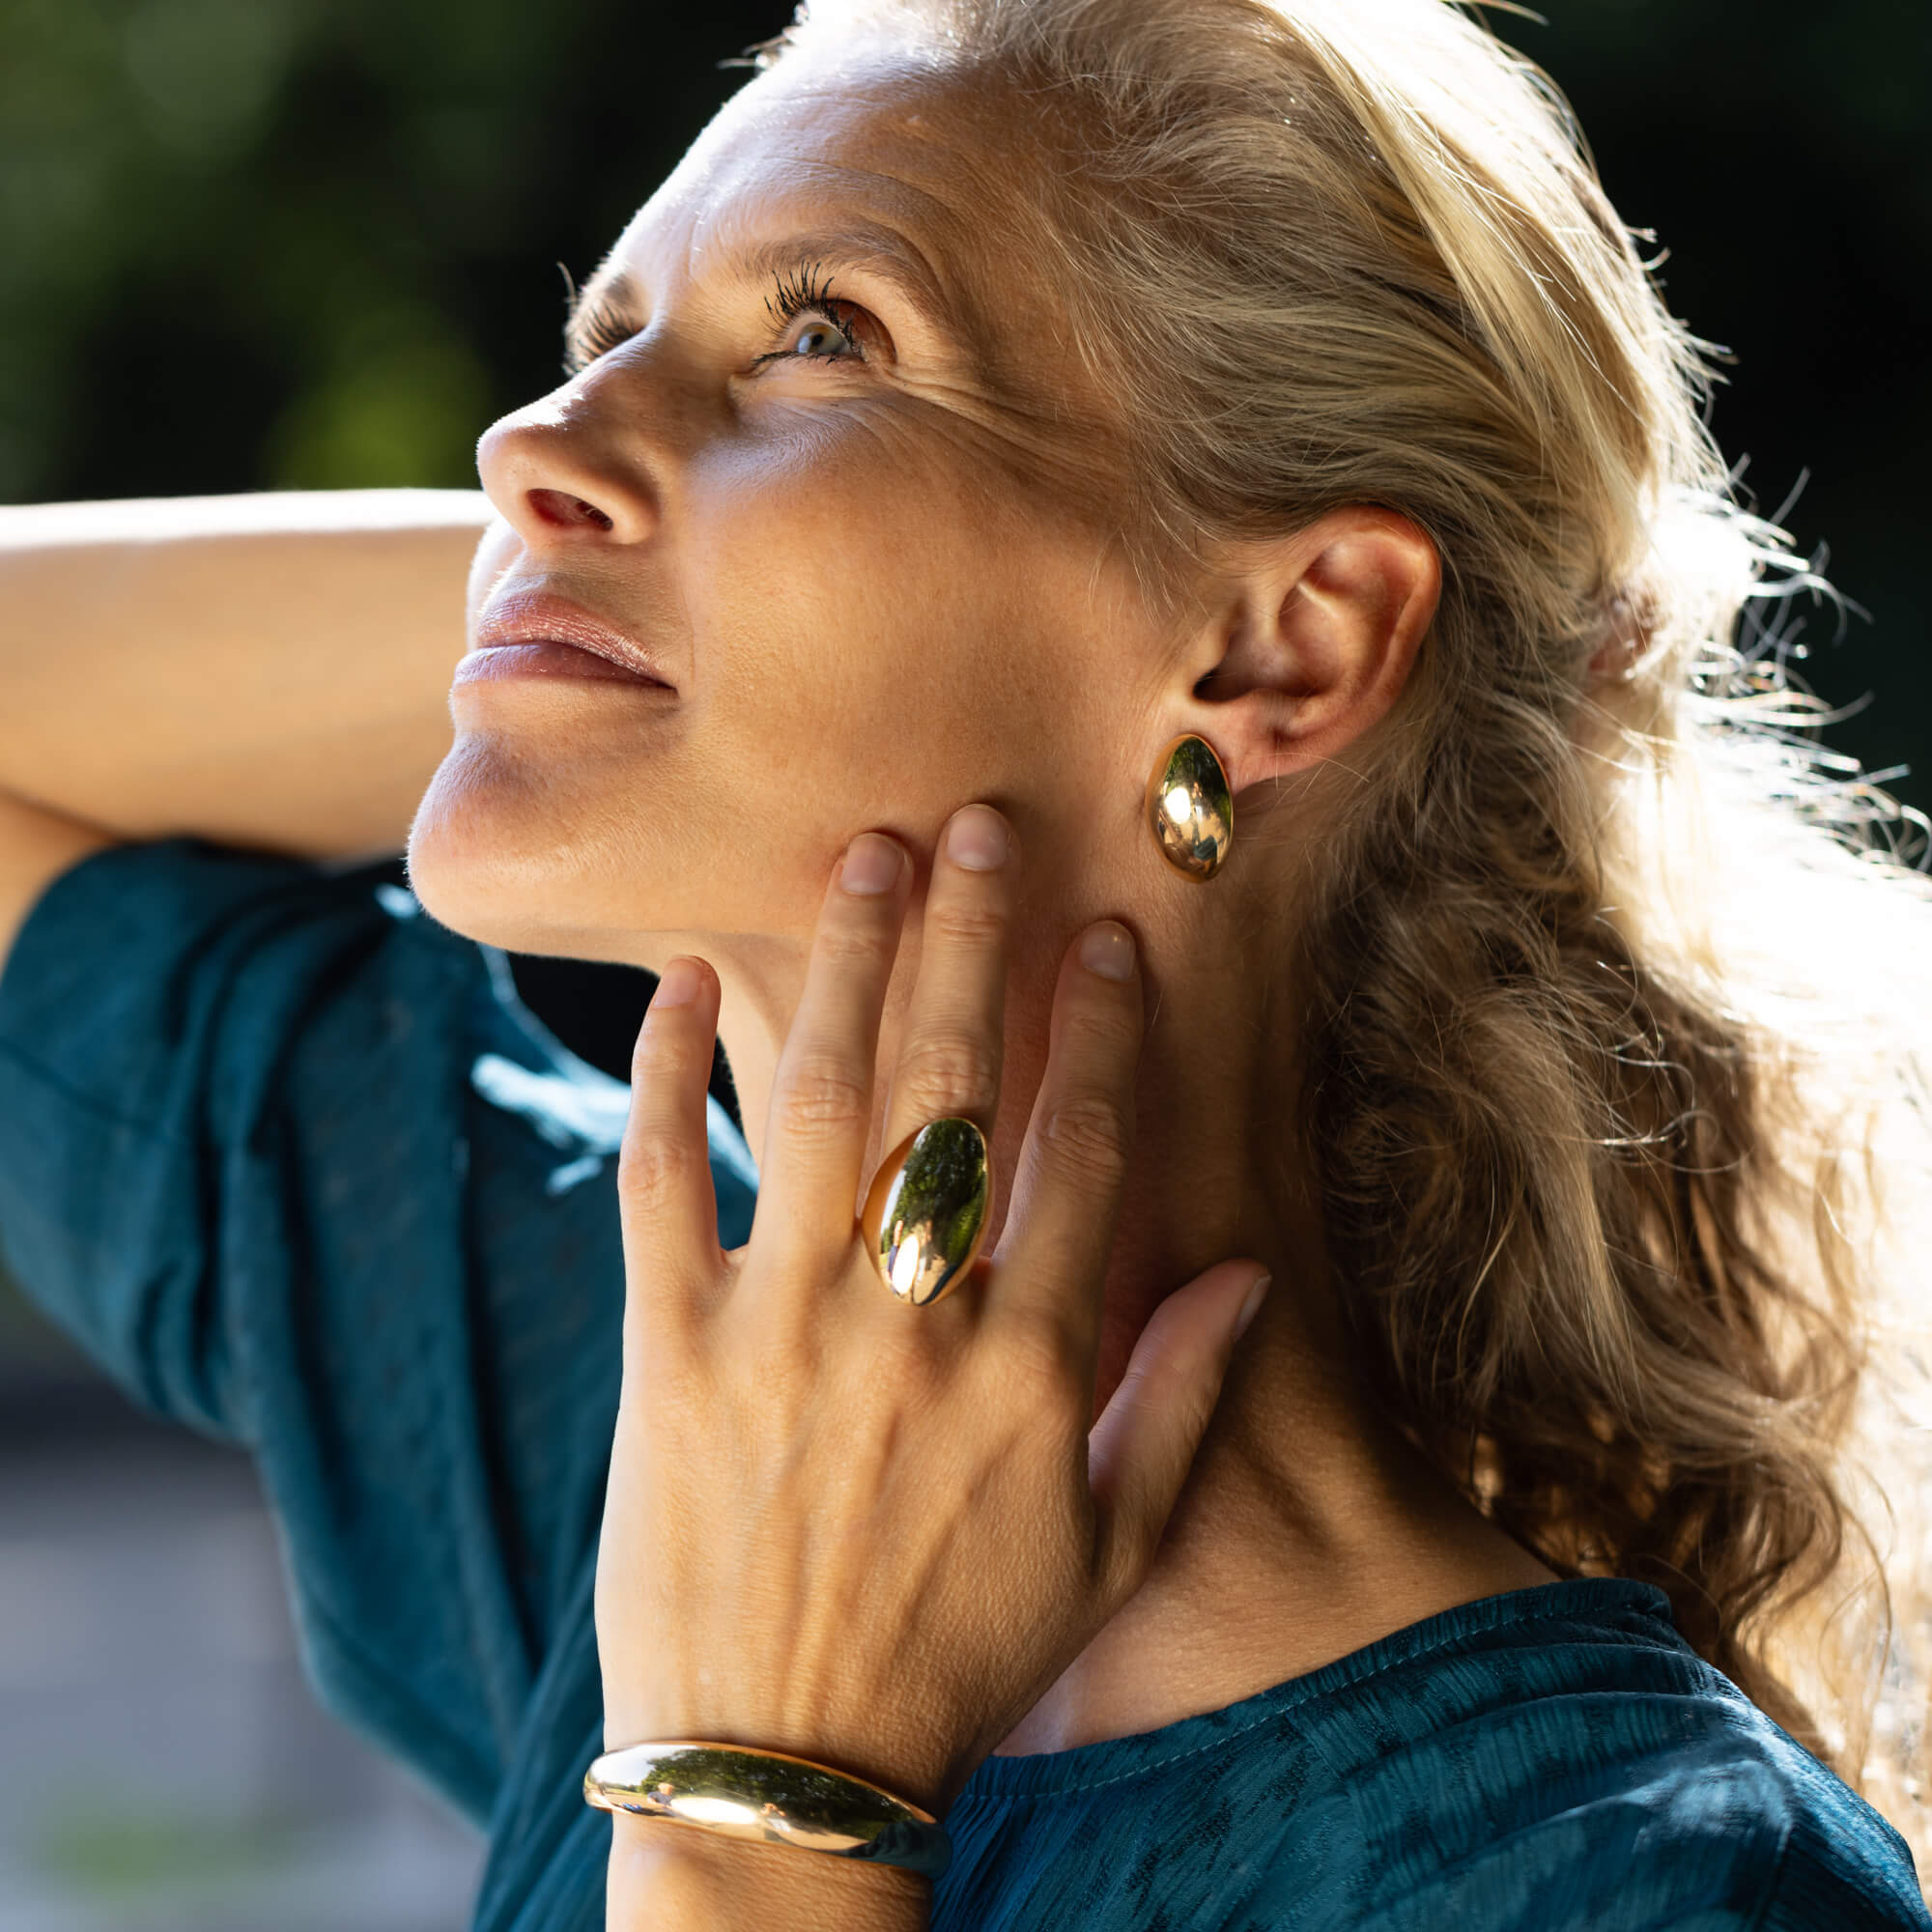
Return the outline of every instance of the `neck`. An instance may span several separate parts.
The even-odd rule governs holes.
[[[1149,1728],[1249,1695],[1427,1615],[1480,1595],[1548,1580],[1549,1574],[1473,1511],[1382,1418],[1358,1380],[1339,1321],[1314,1191],[1295,1154],[1285,1110],[1290,1066],[1252,1016],[1264,1010],[1264,987],[1241,981],[1267,949],[1211,930],[1227,910],[1183,901],[1168,929],[1140,923],[1151,1017],[1138,1074],[1136,1140],[1106,1275],[1095,1414],[1117,1388],[1147,1318],[1161,1298],[1214,1263],[1238,1255],[1266,1264],[1276,1285],[1241,1347],[1152,1571],[1138,1592],[1000,1747],[1008,1752],[1060,1748]],[[732,937],[696,944],[719,970],[724,994],[720,1025],[751,1148],[759,1152],[780,1052],[804,981],[803,943]],[[1014,930],[1037,934],[1038,950],[1016,961],[1009,983],[1003,1095],[990,1142],[998,1180],[1012,1176],[1045,1062],[1050,1000],[1060,957],[1075,930],[1105,908],[1070,907],[1023,907]],[[885,1100],[918,962],[919,902],[913,905],[881,1028],[877,1110],[861,1194],[881,1152]],[[986,1251],[997,1250],[1006,1203],[998,1193]],[[1202,975],[1204,957],[1226,963],[1220,977]],[[1205,976],[1216,997],[1197,996]]]
[[[1267,1265],[1305,1319],[1326,1307],[1328,1271],[1318,1220],[1287,1152],[1281,1114],[1288,1074],[1279,1061],[1255,1052],[1251,1029],[1236,1021],[1246,988],[1226,983],[1213,1005],[1167,989],[1184,981],[1163,970],[1161,935],[1141,927],[1150,1018],[1138,1072],[1136,1139],[1103,1286],[1103,1338],[1096,1383],[1096,1411],[1113,1393],[1146,1321],[1160,1299],[1208,1265],[1233,1256],[1250,1256]],[[735,936],[693,944],[718,968],[723,987],[721,1034],[738,1094],[747,1141],[756,1156],[762,1149],[774,1076],[803,982],[807,949],[793,941]],[[1041,942],[1013,964],[1008,987],[1001,1102],[989,1135],[997,1189],[986,1252],[996,1251],[1034,1100],[1044,1071],[1051,998],[1060,959],[1074,932],[1098,913],[1023,906],[1013,924],[1024,933],[1037,918]],[[883,1149],[886,1104],[918,967],[921,905],[915,900],[881,1022],[874,1118],[860,1196]]]

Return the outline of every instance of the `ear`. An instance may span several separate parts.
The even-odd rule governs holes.
[[[1411,520],[1374,506],[1348,506],[1326,514],[1289,538],[1239,547],[1215,574],[1206,614],[1176,675],[1186,687],[1162,724],[1203,735],[1219,752],[1235,791],[1334,758],[1384,717],[1401,694],[1439,601],[1441,569],[1435,545]]]

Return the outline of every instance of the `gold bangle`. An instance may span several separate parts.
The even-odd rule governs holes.
[[[952,1856],[949,1835],[931,1815],[873,1784],[826,1766],[780,1752],[698,1741],[677,1740],[638,1744],[600,1755],[584,1774],[583,1796],[593,1807],[664,1819],[752,1841],[778,1843],[850,1859],[899,1866],[937,1879]]]

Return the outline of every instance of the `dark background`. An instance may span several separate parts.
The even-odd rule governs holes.
[[[567,272],[580,280],[742,74],[720,64],[783,25],[781,3],[681,8],[590,0],[540,10],[506,0],[0,0],[0,501],[391,484],[473,486],[476,431],[556,382]],[[1926,760],[1932,688],[1914,575],[1926,561],[1922,457],[1932,423],[1926,352],[1932,285],[1932,5],[1910,0],[1562,0],[1547,22],[1495,13],[1497,27],[1569,91],[1622,216],[1656,235],[1670,307],[1732,355],[1715,424],[1754,507],[1784,522],[1866,616],[1810,615],[1804,671],[1824,698],[1856,711],[1827,735],[1915,806],[1932,806]],[[525,995],[579,1052],[620,1071],[647,985],[638,973],[520,961]]]
[[[602,0],[539,9],[510,0],[0,0],[0,501],[379,485],[474,486],[473,440],[487,421],[555,384],[567,273],[580,280],[741,74],[720,64],[783,24],[782,5],[726,4],[696,10]],[[1495,12],[1497,29],[1568,90],[1624,218],[1655,233],[1667,299],[1699,334],[1732,352],[1714,422],[1754,507],[1782,521],[1864,615],[1811,614],[1804,671],[1824,697],[1857,712],[1827,735],[1916,807],[1931,806],[1932,679],[1914,575],[1926,563],[1921,459],[1932,424],[1927,351],[1932,237],[1932,5],[1915,0],[1561,0],[1547,22]],[[586,1058],[621,1070],[646,986],[635,973],[523,961],[518,974],[533,1006]]]
[[[580,280],[741,74],[719,64],[783,24],[778,3],[682,8],[603,0],[538,8],[513,0],[0,0],[0,501],[378,485],[474,486],[474,438],[492,418],[555,384],[566,271]],[[1809,619],[1805,674],[1833,703],[1864,707],[1829,735],[1917,807],[1932,806],[1925,762],[1932,680],[1913,573],[1924,565],[1922,455],[1932,424],[1926,348],[1932,230],[1932,4],[1900,0],[1559,0],[1547,23],[1496,12],[1494,25],[1568,90],[1624,218],[1656,234],[1667,299],[1699,334],[1734,352],[1714,422],[1756,509],[1777,515],[1861,611],[1843,635],[1829,606]],[[525,963],[519,975],[532,1003],[588,1058],[621,1069],[643,990],[638,976]]]

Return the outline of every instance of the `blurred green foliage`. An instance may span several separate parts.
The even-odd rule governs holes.
[[[152,1908],[157,1900],[176,1895],[185,1904],[212,1904],[242,1880],[270,1878],[300,1845],[296,1822],[271,1816],[229,1821],[211,1818],[185,1804],[160,1805],[138,1795],[122,1796],[110,1810],[96,1790],[66,1795],[63,1803],[48,1806],[48,1816],[35,1836],[37,1867],[77,1897]]]
[[[717,65],[782,24],[784,6],[734,0],[701,9],[593,0],[538,9],[505,0],[0,0],[0,500],[365,484],[473,485],[472,443],[487,421],[555,382],[564,266],[581,279],[739,75]],[[1737,353],[1716,427],[1764,512],[1776,511],[1809,471],[1789,526],[1806,550],[1829,538],[1831,576],[1875,618],[1810,669],[1833,699],[1881,699],[1834,738],[1879,767],[1925,759],[1932,692],[1915,580],[1927,506],[1919,458],[1932,427],[1927,260],[1932,260],[1932,8],[1923,0],[1550,0],[1547,21],[1492,12],[1502,36],[1548,68],[1572,98],[1620,211],[1657,235],[1668,299],[1698,332]],[[1902,789],[1932,805],[1923,779]]]
[[[0,499],[383,484],[474,484],[473,441],[494,413],[554,381],[565,259],[582,271],[736,78],[716,63],[783,19],[769,7],[737,28],[610,5],[544,10],[492,0],[0,0]]]

